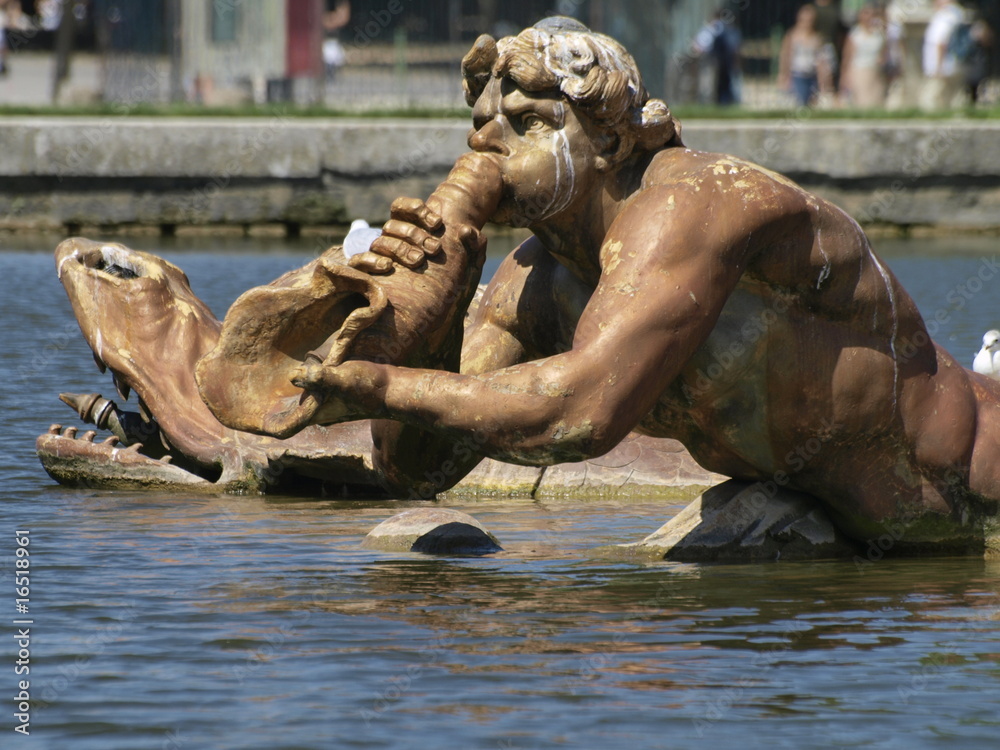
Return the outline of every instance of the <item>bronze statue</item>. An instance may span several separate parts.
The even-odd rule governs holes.
[[[469,147],[498,161],[505,190],[493,220],[530,228],[535,235],[511,254],[492,281],[465,338],[461,374],[352,360],[333,367],[306,361],[295,381],[313,395],[329,394],[364,406],[366,416],[398,420],[415,438],[380,455],[383,461],[419,450],[432,462],[455,436],[471,436],[485,455],[522,464],[572,461],[606,452],[631,430],[680,439],[702,465],[719,473],[806,491],[822,502],[841,528],[859,540],[878,535],[887,521],[905,529],[899,548],[981,547],[1000,500],[1000,389],[996,383],[966,370],[932,342],[914,303],[872,250],[859,225],[844,212],[761,167],[731,157],[693,151],[682,146],[679,127],[664,103],[647,96],[631,56],[617,43],[570,20],[550,20],[498,42],[482,36],[464,62],[465,87],[474,114]],[[397,241],[377,242],[373,249],[397,260],[432,228],[410,222]]]
[[[554,18],[499,41],[481,36],[463,62],[464,85],[473,113],[471,150],[431,200],[397,200],[382,237],[346,267],[326,258],[240,298],[221,327],[203,316],[197,373],[200,392],[221,422],[239,430],[306,437],[317,425],[371,417],[374,470],[390,493],[435,492],[453,485],[484,456],[532,466],[573,461],[606,453],[631,431],[679,439],[703,467],[729,476],[810,493],[846,534],[861,542],[893,527],[898,551],[972,551],[993,544],[1000,491],[1000,384],[964,369],[931,340],[913,301],[873,252],[861,228],[844,212],[772,172],[739,159],[684,148],[679,124],[662,101],[648,97],[633,60],[618,43],[569,19]],[[477,284],[484,246],[478,231],[486,220],[530,228],[533,235],[504,261],[463,330],[461,321]]]

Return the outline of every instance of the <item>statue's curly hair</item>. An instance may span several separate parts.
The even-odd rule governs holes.
[[[668,146],[681,146],[681,127],[663,100],[651,98],[643,85],[636,63],[623,46],[610,37],[594,32],[575,19],[552,16],[514,36],[504,37],[498,42],[488,35],[481,35],[462,63],[466,101],[472,106],[482,93],[491,77],[508,77],[523,90],[535,93],[557,90],[601,128],[617,135],[619,141],[612,161],[620,161],[630,155],[636,147],[649,151]]]

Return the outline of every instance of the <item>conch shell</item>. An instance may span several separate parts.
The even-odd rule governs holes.
[[[420,366],[445,347],[478,283],[486,250],[471,258],[457,233],[463,224],[480,230],[496,209],[504,183],[494,156],[473,152],[461,156],[446,179],[427,200],[427,205],[444,218],[443,249],[415,271],[397,265],[389,275],[373,276],[346,266],[339,249],[332,249],[318,259],[268,284],[245,292],[234,303],[224,319],[218,344],[196,364],[196,378],[201,396],[218,420],[230,428],[285,438],[316,422],[327,424],[352,419],[350,406],[331,397],[321,399],[291,384],[292,373],[311,357],[331,367],[350,359]]]

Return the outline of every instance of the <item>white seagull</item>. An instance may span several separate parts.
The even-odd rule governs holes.
[[[982,349],[976,354],[973,364],[973,371],[1000,380],[1000,331],[994,329],[984,333]]]
[[[368,222],[362,219],[356,219],[351,224],[350,229],[343,242],[343,249],[345,256],[349,258],[355,255],[368,251],[375,239],[382,234],[381,228],[373,228],[369,226]]]

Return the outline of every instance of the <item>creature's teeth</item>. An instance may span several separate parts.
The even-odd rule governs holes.
[[[159,434],[160,441],[167,450],[172,450],[172,446],[168,441],[164,432],[161,428]]]
[[[145,423],[149,423],[151,420],[151,414],[147,406],[144,402],[141,397],[137,396],[138,406],[140,415],[142,419]]]
[[[125,452],[138,453],[140,448],[142,447],[142,443],[133,443],[124,449]]]
[[[101,374],[105,374],[107,367],[105,364],[96,353],[92,352],[94,360]]]
[[[123,401],[127,401],[132,389],[122,380],[116,375],[113,376],[113,381],[116,388],[117,392]]]
[[[106,438],[101,443],[113,447],[119,443],[120,439],[115,435],[111,435]]]
[[[79,439],[89,442],[93,442],[96,436],[96,431],[92,430],[88,430],[81,435]]]
[[[62,429],[62,425],[55,423],[51,424],[48,430],[48,434],[56,434],[56,435],[60,433]]]
[[[75,426],[69,426],[63,431],[62,436],[69,438],[75,438],[79,429]]]
[[[169,464],[173,461],[173,456],[169,454],[167,454],[158,459],[163,463],[165,463]]]

